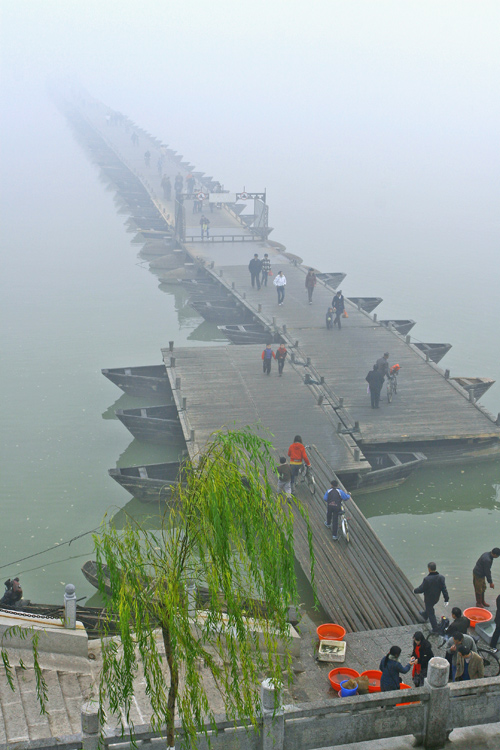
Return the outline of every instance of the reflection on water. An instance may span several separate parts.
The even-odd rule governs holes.
[[[480,553],[499,545],[500,538],[500,461],[496,460],[472,466],[437,469],[423,468],[410,477],[405,483],[391,490],[355,498],[360,508],[394,558],[412,582],[417,585],[426,573],[426,565],[431,560],[437,563],[439,571],[447,576],[452,606],[473,606],[472,569]],[[492,569],[500,588],[500,564],[497,570]]]

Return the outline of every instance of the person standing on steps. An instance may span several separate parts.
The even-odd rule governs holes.
[[[493,560],[500,556],[500,548],[495,547],[490,552],[486,552],[481,555],[477,561],[473,570],[473,582],[476,599],[476,606],[482,608],[491,606],[485,602],[486,580],[490,588],[494,590],[494,585],[492,581],[491,568]]]
[[[249,263],[248,268],[250,272],[251,276],[251,282],[252,288],[258,287],[257,290],[260,290],[260,278],[262,267],[262,262],[259,258],[257,253],[255,253],[253,259]]]
[[[262,353],[263,366],[263,370],[264,374],[270,375],[271,370],[272,358],[277,359],[273,351],[272,352],[271,344],[267,344],[266,347]]]
[[[306,275],[305,282],[305,286],[307,290],[308,296],[308,300],[309,304],[312,304],[312,299],[315,286],[317,282],[316,275],[313,269],[311,267]]]
[[[433,633],[439,633],[438,626],[434,609],[440,598],[441,594],[443,595],[446,607],[449,602],[449,597],[445,581],[445,577],[437,572],[436,563],[430,562],[428,565],[428,574],[423,580],[421,585],[413,590],[415,594],[423,594],[424,598],[425,608],[420,614],[425,621],[429,620]]]
[[[338,541],[338,519],[342,512],[342,501],[350,499],[351,496],[343,490],[339,489],[337,480],[331,480],[331,487],[325,494],[323,498],[327,505],[327,517],[325,523],[326,527],[331,528],[332,538],[334,541]]]
[[[414,656],[407,665],[403,666],[399,660],[401,649],[399,646],[392,646],[386,656],[382,658],[378,669],[383,673],[380,679],[380,687],[382,692],[395,690],[399,690],[402,681],[400,675],[409,672],[414,662]]]
[[[373,370],[369,371],[365,379],[368,383],[371,401],[371,408],[379,408],[380,395],[384,380],[383,376],[377,368],[377,365],[373,365]]]
[[[281,270],[275,278],[273,282],[277,289],[278,301],[278,305],[282,306],[284,301],[285,295],[286,278]]]
[[[340,331],[341,327],[341,317],[345,310],[345,302],[344,297],[341,290],[338,290],[336,294],[332,300],[332,306],[335,312],[334,326],[337,325]]]
[[[278,364],[278,374],[281,378],[282,375],[286,357],[287,356],[287,352],[285,344],[281,344],[276,352],[276,357]]]
[[[261,280],[261,286],[267,286],[268,282],[268,278],[271,272],[271,263],[269,258],[268,253],[265,253],[262,261],[261,272],[262,275]]]

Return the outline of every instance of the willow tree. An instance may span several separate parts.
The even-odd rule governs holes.
[[[108,567],[111,593],[106,599],[110,610],[118,614],[120,639],[103,643],[103,662],[99,687],[99,710],[125,717],[127,730],[134,733],[130,712],[134,695],[134,676],[141,666],[152,711],[151,726],[157,732],[166,727],[167,747],[176,747],[176,717],[183,729],[178,738],[182,747],[196,748],[199,735],[209,738],[206,727],[215,728],[214,712],[210,704],[201,664],[220,694],[228,720],[246,717],[257,730],[259,683],[264,676],[283,683],[283,674],[292,680],[288,607],[298,601],[294,563],[294,506],[308,526],[311,569],[313,575],[312,537],[306,511],[297,499],[288,500],[275,492],[271,477],[274,467],[271,443],[247,429],[215,433],[196,463],[186,469],[163,517],[160,529],[152,531],[130,518],[119,532],[106,522],[94,540],[100,571],[100,589],[104,594],[103,564]],[[195,586],[208,592],[203,615],[194,612],[192,599],[186,592]]]

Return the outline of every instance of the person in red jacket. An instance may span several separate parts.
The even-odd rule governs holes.
[[[292,493],[298,475],[303,462],[308,466],[311,465],[300,435],[295,435],[293,443],[289,446],[288,455],[290,459],[290,465],[292,470],[291,483]]]

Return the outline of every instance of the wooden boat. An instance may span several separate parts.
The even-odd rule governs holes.
[[[476,400],[482,397],[486,392],[495,382],[495,380],[488,378],[476,378],[454,377],[449,379],[455,382],[467,391],[473,393],[473,396]]]
[[[83,574],[89,583],[99,590],[98,579],[98,569],[96,561],[90,560],[84,563],[81,568]],[[266,612],[265,604],[260,600],[248,598],[242,602],[242,607],[250,613],[256,613],[260,616],[265,616]],[[208,587],[204,586],[198,585],[196,589],[197,607],[201,609],[210,601],[210,593]],[[105,593],[110,596],[111,594],[111,586],[108,566],[104,565],[102,566],[104,589]],[[296,608],[292,608],[289,612],[289,620],[297,622],[295,616],[291,610]]]
[[[211,278],[206,276],[204,276],[194,279],[181,279],[180,282],[181,284],[190,290],[208,287],[220,288],[220,285],[215,283]]]
[[[76,613],[76,619],[82,623],[90,638],[98,638],[105,634],[112,634],[118,632],[118,617],[112,613],[108,612],[105,608],[81,606],[77,604]],[[13,609],[6,608],[0,606],[0,612],[13,613],[20,622],[12,624],[19,624],[23,621],[32,622],[36,620],[64,620],[64,607],[60,605],[32,603],[28,600],[23,600]]]
[[[436,363],[438,363],[452,347],[452,345],[447,343],[425,343],[421,342],[419,343],[414,343],[415,348],[416,347],[425,354],[428,355],[429,359]]]
[[[384,299],[377,297],[348,297],[347,299],[354,304],[359,307],[363,310],[368,313],[372,312]]]
[[[124,368],[102,369],[102,374],[126,393],[132,396],[149,396],[152,394],[159,394],[167,396],[169,401],[173,404],[173,397],[165,366],[163,364],[159,365]]]
[[[320,273],[316,273],[316,277],[321,280],[329,287],[336,289],[342,282],[345,279],[346,275],[345,273]]]
[[[164,444],[176,438],[183,438],[183,434],[176,405],[162,405],[160,406],[146,407],[121,410],[121,409],[115,411],[116,416],[132,434],[136,439],[159,444]]]
[[[262,324],[242,324],[238,325],[220,325],[216,327],[233,343],[239,345],[253,344],[260,343],[264,344],[271,343],[285,343],[283,338],[278,334],[266,329]]]
[[[338,475],[342,482],[348,491],[364,492],[377,491],[397,486],[406,480],[426,459],[425,453],[406,451],[389,452],[364,449],[363,453],[373,469],[365,473]]]
[[[181,466],[179,462],[163,463],[112,469],[108,470],[110,476],[134,497],[144,502],[149,502],[169,499],[173,488],[177,484]]]
[[[217,325],[234,324],[250,323],[254,318],[253,314],[247,309],[242,307],[237,307],[230,299],[228,303],[222,302],[213,303],[209,301],[203,302],[193,302],[192,306],[204,319]]]
[[[167,239],[172,236],[171,231],[164,231],[147,230],[137,233],[131,241],[132,244],[143,244],[148,241]]]
[[[165,251],[162,256],[157,256],[152,260],[149,261],[149,266],[152,271],[163,270],[170,270],[182,267],[184,263],[188,261],[189,259],[185,251],[172,249],[171,251]]]
[[[391,327],[401,334],[404,335],[408,334],[415,324],[415,321],[409,319],[405,320],[380,320],[379,323],[387,327]]]

